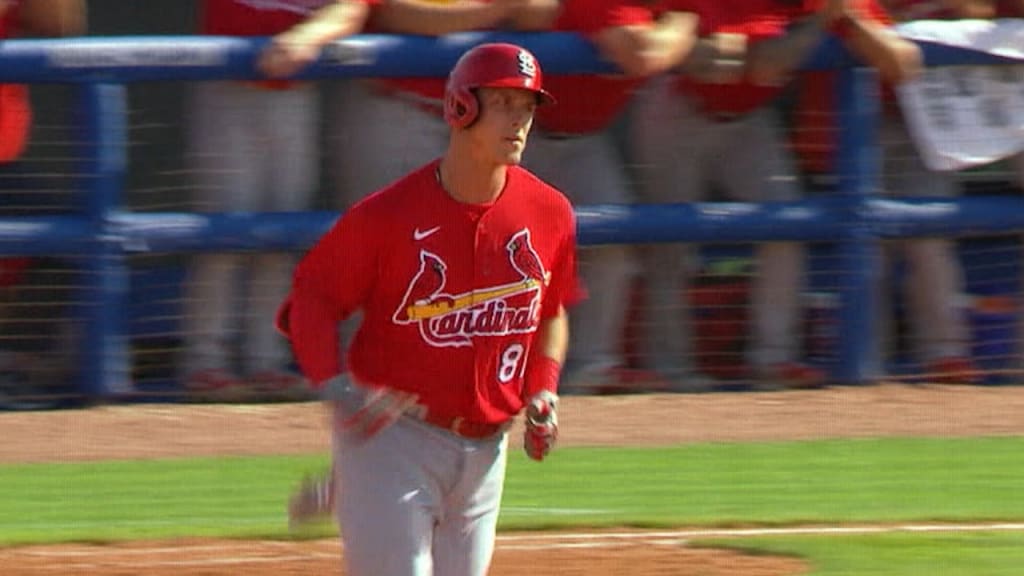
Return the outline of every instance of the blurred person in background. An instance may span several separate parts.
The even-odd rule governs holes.
[[[54,279],[51,273],[60,265],[48,259],[0,256],[0,407],[39,407],[37,403],[18,398],[25,394],[38,394],[40,386],[59,385],[70,369],[68,355],[71,326],[63,311],[70,299],[70,287],[66,278]],[[0,84],[0,217],[12,217],[36,213],[51,207],[39,205],[31,190],[26,190],[27,175],[21,173],[20,161],[29,141],[32,119],[28,86],[14,84]],[[0,0],[0,38],[77,36],[85,33],[87,8],[85,0]],[[61,358],[48,358],[53,353],[61,354]],[[39,301],[45,290],[46,302]],[[51,322],[60,324],[54,329]]]
[[[701,38],[681,68],[682,73],[664,78],[639,99],[632,124],[631,147],[637,163],[642,201],[649,203],[695,202],[705,198],[713,186],[735,201],[762,202],[794,200],[802,196],[793,161],[785,145],[774,101],[830,28],[842,18],[843,2],[831,1],[814,12],[811,20],[795,22],[787,2],[766,0],[712,2],[707,0],[664,0],[663,9],[697,13]],[[823,385],[825,374],[820,370],[800,361],[799,327],[804,251],[800,243],[772,242],[755,245],[757,268],[751,292],[752,332],[746,358],[749,374],[761,388],[803,388]],[[691,312],[679,292],[688,293],[689,276],[695,268],[693,246],[665,244],[643,248],[647,334],[644,345],[651,355],[649,367],[677,382],[688,382],[696,390],[712,385],[711,379],[696,369]]]
[[[649,77],[666,72],[680,64],[696,41],[697,19],[695,14],[666,11],[656,18],[648,3],[637,0],[550,0],[545,6],[540,3],[523,12],[553,31],[578,32],[593,42],[603,57],[619,66],[623,74],[549,76],[546,86],[558,102],[537,112],[531,144],[524,156],[524,166],[565,193],[576,207],[597,204],[623,204],[635,201],[621,155],[615,146],[609,128],[623,112],[638,87]],[[561,389],[562,394],[641,389],[645,386],[662,386],[650,375],[626,368],[621,341],[627,316],[632,266],[629,247],[622,245],[592,247],[581,251],[580,272],[590,295],[571,314],[571,345]]]
[[[334,126],[331,131],[331,145],[333,149],[338,208],[345,209],[367,195],[442,154],[448,142],[448,128],[443,119],[444,77],[430,78],[394,78],[368,79],[345,83],[343,97],[334,100]],[[525,31],[543,29],[545,23],[529,12],[535,4],[549,0],[381,0],[372,8],[366,33],[417,35],[435,37],[461,32],[502,29]]]
[[[371,0],[205,0],[201,6],[201,33],[206,35],[271,36],[256,65],[268,80],[252,82],[203,82],[196,85],[189,99],[188,155],[196,182],[197,202],[201,210],[255,212],[309,210],[318,187],[320,106],[316,86],[286,78],[316,60],[325,44],[363,29]],[[204,254],[197,258],[191,271],[186,304],[187,338],[184,365],[186,388],[198,394],[218,396],[249,391],[274,394],[303,387],[301,377],[290,369],[291,357],[287,341],[278,335],[267,318],[272,318],[278,302],[288,293],[294,258],[288,254],[263,253],[249,256],[248,279],[241,283],[244,257],[231,254]],[[237,353],[242,365],[235,367],[233,319],[241,308],[243,341]]]
[[[849,3],[847,24],[838,30],[840,39],[857,57],[876,68],[882,81],[883,111],[879,129],[882,164],[882,190],[889,196],[959,196],[962,190],[955,173],[932,170],[926,165],[913,140],[892,91],[894,85],[916,77],[921,71],[921,53],[915,43],[899,37],[887,28],[895,22],[938,19],[991,18],[996,14],[996,2],[985,0],[946,0],[942,2],[911,0],[861,0]],[[920,362],[921,370],[929,381],[948,383],[977,383],[981,376],[972,360],[966,310],[962,309],[960,296],[966,284],[953,239],[929,237],[899,240],[886,247],[904,257],[907,265],[901,284],[915,358]],[[834,126],[828,126],[835,102],[830,73],[807,73],[801,92],[800,114],[805,121],[797,123],[795,135],[798,150],[801,146],[801,137],[819,136],[818,148],[804,146],[811,170],[833,172]],[[892,320],[888,298],[882,297],[879,343],[891,342]]]

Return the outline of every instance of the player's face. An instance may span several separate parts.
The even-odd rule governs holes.
[[[481,107],[480,117],[470,129],[474,142],[475,148],[488,157],[487,160],[500,164],[518,164],[524,151],[537,103],[536,94],[527,90],[515,88],[482,88],[477,93]]]

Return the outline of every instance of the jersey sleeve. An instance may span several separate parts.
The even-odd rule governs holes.
[[[304,375],[316,385],[344,371],[337,324],[361,307],[375,281],[377,273],[377,253],[368,216],[364,206],[357,205],[338,221],[301,260],[295,271],[292,290],[277,319],[278,327],[289,337],[298,363]]]
[[[736,30],[728,30],[744,33],[747,37],[750,44],[779,37],[785,34],[792,19],[788,7],[778,2],[770,0],[757,2],[752,0],[748,6],[750,10],[736,25]]]
[[[578,278],[576,256],[577,249],[575,228],[576,224],[575,218],[570,208],[568,219],[568,231],[559,249],[551,271],[551,280],[541,310],[541,319],[545,320],[557,316],[561,308],[568,308],[577,303],[585,297],[586,293]]]

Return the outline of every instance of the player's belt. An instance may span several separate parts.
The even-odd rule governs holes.
[[[428,410],[410,414],[431,425],[445,430],[460,437],[477,440],[491,438],[505,431],[508,427],[508,423],[493,424],[474,422],[461,417],[444,416]]]

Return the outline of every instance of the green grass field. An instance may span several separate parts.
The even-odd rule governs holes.
[[[502,530],[593,526],[692,527],[838,525],[1002,522],[1024,524],[1024,438],[983,438],[979,439],[892,439],[734,444],[718,443],[654,449],[564,448],[543,464],[532,463],[517,451],[510,457]],[[114,540],[184,536],[288,537],[283,506],[289,490],[303,474],[326,466],[326,456],[184,459],[5,466],[0,469],[0,544]],[[886,574],[911,575],[1024,575],[1024,530],[964,532],[762,536],[701,541],[718,545],[804,557],[820,575]],[[330,534],[327,526],[316,534]]]

